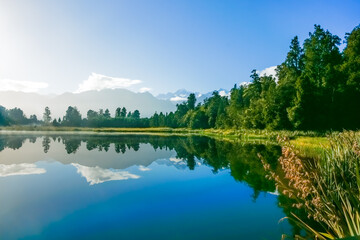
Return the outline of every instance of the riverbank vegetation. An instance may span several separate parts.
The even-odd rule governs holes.
[[[307,231],[307,237],[314,239],[341,239],[347,237],[360,235],[360,175],[359,171],[360,157],[360,134],[346,131],[341,133],[331,134],[328,138],[327,147],[323,148],[322,154],[315,157],[309,157],[301,156],[297,148],[289,142],[288,138],[279,138],[280,142],[283,142],[282,155],[279,160],[281,171],[272,169],[264,157],[260,156],[263,162],[264,167],[268,172],[268,177],[276,182],[278,191],[292,201],[292,209],[288,210],[288,215],[291,220]],[[298,239],[304,239],[299,236]]]

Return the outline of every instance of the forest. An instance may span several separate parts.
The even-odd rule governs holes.
[[[0,106],[0,125],[26,125],[30,124],[41,125],[99,127],[161,127],[203,129],[210,128],[259,129],[282,130],[331,130],[358,129],[360,125],[360,113],[359,109],[360,97],[360,25],[354,28],[351,32],[346,34],[344,40],[324,29],[319,25],[315,25],[313,32],[309,33],[309,37],[301,45],[296,35],[291,41],[289,50],[283,63],[279,64],[276,69],[276,76],[260,76],[258,71],[254,69],[251,73],[251,82],[233,86],[229,97],[221,96],[215,90],[211,97],[206,99],[202,103],[198,103],[194,94],[190,94],[185,102],[178,104],[175,112],[165,113],[155,113],[149,118],[140,118],[140,111],[128,112],[125,107],[117,108],[112,118],[108,109],[99,111],[89,110],[85,119],[75,107],[69,106],[63,118],[52,119],[50,109],[46,107],[41,121],[33,114],[28,119],[20,108],[8,109]],[[342,45],[344,50],[339,50]]]

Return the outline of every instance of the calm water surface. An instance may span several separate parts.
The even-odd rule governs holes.
[[[287,221],[279,222],[285,215],[284,207],[279,207],[279,197],[276,193],[274,183],[265,178],[265,173],[256,153],[260,153],[276,167],[276,161],[281,153],[279,146],[223,142],[203,137],[168,137],[132,135],[50,135],[18,134],[0,133],[0,239],[195,239],[281,239],[281,234],[291,230]]]

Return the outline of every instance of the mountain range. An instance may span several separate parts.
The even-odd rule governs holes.
[[[38,119],[42,119],[43,112],[47,105],[50,109],[52,118],[58,118],[64,116],[68,106],[76,106],[84,118],[85,117],[89,109],[97,111],[100,109],[108,109],[113,117],[116,107],[125,107],[129,111],[139,110],[142,117],[149,117],[156,112],[161,112],[165,113],[176,110],[176,104],[185,101],[191,92],[181,89],[172,93],[160,94],[155,97],[150,92],[141,93],[137,93],[124,89],[106,89],[99,91],[89,91],[78,93],[66,93],[58,95],[44,95],[36,93],[30,93],[10,91],[0,92],[0,105],[9,109],[17,107],[22,109],[27,117],[33,114],[37,115]],[[197,102],[202,102],[207,98],[211,96],[212,92],[204,94],[196,92]],[[223,96],[228,96],[229,92],[220,88],[219,93]]]
[[[90,91],[79,93],[66,93],[59,95],[43,95],[35,93],[14,92],[10,91],[2,92],[0,94],[0,104],[8,109],[17,107],[22,109],[28,118],[32,114],[37,114],[38,119],[42,119],[43,112],[47,105],[50,109],[52,117],[56,118],[64,116],[68,106],[76,106],[84,118],[86,117],[87,111],[90,109],[97,111],[100,109],[104,109],[108,108],[113,117],[117,107],[125,107],[129,111],[139,110],[142,117],[148,117],[154,114],[155,111],[164,113],[176,110],[176,106],[171,101],[158,99],[148,92],[144,93],[137,93],[124,89],[105,89],[107,90],[95,91]]]

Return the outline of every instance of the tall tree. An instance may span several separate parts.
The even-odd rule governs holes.
[[[49,108],[50,107],[45,107],[45,109],[43,115],[43,119],[45,124],[48,125],[50,124],[51,120],[51,112]]]
[[[302,72],[304,68],[304,63],[303,61],[304,55],[297,36],[296,36],[291,40],[290,49],[284,62],[278,66],[276,70],[277,74],[278,80],[277,90],[275,94],[275,100],[278,109],[276,115],[276,119],[277,123],[273,122],[274,128],[281,129],[289,129],[293,127],[289,119],[288,113],[290,109],[293,105],[295,101],[296,93],[296,80],[300,77]]]
[[[140,119],[140,114],[139,110],[135,110],[132,115],[133,118],[136,119]]]
[[[345,40],[347,44],[343,52],[344,57],[344,61],[341,67],[341,70],[346,80],[345,84],[344,91],[342,98],[343,100],[341,109],[342,109],[341,115],[345,121],[343,124],[350,128],[358,128],[360,121],[360,111],[355,110],[360,102],[360,25],[359,25],[353,29],[351,33],[346,34]]]
[[[11,124],[25,124],[27,123],[27,119],[23,112],[20,108],[15,108],[7,110],[7,115]]]
[[[323,29],[319,25],[315,25],[314,33],[309,33],[309,38],[304,41],[304,70],[301,75],[301,79],[298,80],[296,98],[293,106],[289,113],[292,117],[292,123],[299,127],[299,126],[316,129],[336,127],[337,123],[336,122],[338,111],[337,97],[341,84],[341,79],[338,69],[342,59],[338,46],[340,43],[340,38]],[[301,115],[290,112],[296,109],[302,109],[304,115]],[[311,97],[306,93],[302,92],[305,89],[311,89]],[[298,99],[301,97],[310,97],[312,100],[311,104],[308,99]],[[301,120],[296,118],[301,116]],[[311,118],[311,125],[309,123]],[[306,86],[300,86],[305,84]]]
[[[69,106],[67,110],[62,123],[67,126],[81,126],[82,118],[81,120],[81,115],[77,108],[75,107]]]
[[[104,113],[104,117],[106,118],[110,118],[111,117],[109,109],[106,109]]]
[[[121,114],[121,109],[119,106],[117,109],[116,107],[115,114],[115,118],[120,118]]]
[[[7,123],[7,117],[6,108],[0,105],[0,126],[7,125],[8,121]]]
[[[121,110],[120,115],[120,117],[125,118],[127,113],[127,111],[125,107],[124,106]]]
[[[194,93],[192,93],[188,96],[187,101],[187,106],[189,110],[193,110],[195,109],[196,97]]]

